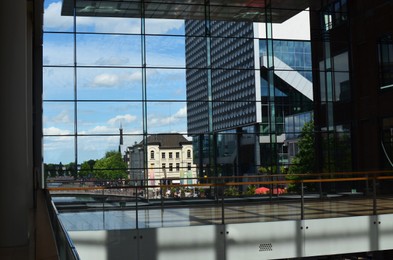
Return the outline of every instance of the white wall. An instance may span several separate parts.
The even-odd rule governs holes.
[[[290,258],[351,253],[393,249],[393,214],[388,215],[351,217],[306,220],[300,220],[254,223],[249,223],[222,225],[212,225],[165,228],[156,228],[133,230],[87,231],[72,231],[70,235],[78,252],[82,259],[107,260],[111,259],[170,260],[196,259],[215,260],[237,260],[242,259],[253,260]]]

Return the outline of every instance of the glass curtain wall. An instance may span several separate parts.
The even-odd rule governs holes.
[[[309,30],[303,35],[292,33],[295,27],[309,28],[309,10],[291,10],[296,16],[279,24],[272,24],[275,12],[288,11],[288,7],[260,4],[243,9],[241,1],[228,2],[195,0],[190,2],[110,1],[46,0],[44,16],[44,63],[43,73],[44,153],[45,173],[48,178],[131,180],[132,184],[156,185],[158,181],[145,181],[167,179],[168,169],[172,164],[171,178],[189,177],[238,176],[259,174],[261,166],[268,167],[281,165],[279,158],[285,142],[285,117],[310,110],[313,99],[310,71],[311,57],[309,46]],[[170,158],[162,156],[162,151],[153,149],[152,135],[181,136],[193,149]],[[185,160],[191,157],[192,163]],[[191,174],[184,174],[191,169]]]

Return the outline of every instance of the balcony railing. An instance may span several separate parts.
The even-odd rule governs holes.
[[[59,259],[64,260],[78,260],[80,259],[77,251],[73,244],[72,240],[70,239],[69,235],[61,221],[59,220],[58,215],[59,214],[54,204],[50,199],[49,193],[45,196],[47,197],[48,211],[52,226],[53,232],[55,236],[56,243]]]
[[[155,185],[156,180],[148,179],[136,182],[132,180],[120,180],[116,181],[102,180],[80,180],[66,181],[56,180],[55,188],[52,183],[48,181],[48,189],[60,213],[69,212],[75,213],[89,211],[130,211],[136,214],[129,228],[140,228],[152,226],[146,223],[148,211],[151,217],[166,208],[191,209],[184,218],[185,222],[178,221],[178,225],[221,224],[245,222],[256,222],[321,218],[328,218],[345,216],[375,215],[380,214],[393,213],[393,198],[391,188],[393,177],[393,172],[387,171],[375,171],[373,172],[357,172],[287,175],[262,174],[250,176],[236,176],[177,179],[176,183]],[[199,216],[198,210],[202,209],[207,211]],[[168,183],[168,180],[161,179],[158,183]],[[189,221],[194,217],[201,221]]]

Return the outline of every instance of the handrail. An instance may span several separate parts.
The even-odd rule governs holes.
[[[228,222],[226,206],[232,203],[241,203],[248,202],[253,203],[288,202],[298,208],[298,214],[292,215],[298,219],[307,219],[309,215],[305,200],[311,201],[320,199],[324,202],[357,199],[363,199],[367,201],[365,208],[368,212],[363,214],[375,215],[386,212],[386,207],[382,205],[387,201],[376,195],[381,187],[378,182],[393,180],[393,171],[369,171],[367,172],[350,172],[326,173],[321,176],[315,173],[294,175],[300,179],[292,179],[278,178],[286,175],[256,175],[253,181],[249,176],[232,176],[204,178],[175,178],[179,180],[188,180],[193,179],[194,183],[157,184],[157,178],[155,184],[151,184],[152,179],[138,180],[138,185],[133,185],[129,182],[113,182],[101,180],[93,181],[80,180],[63,182],[64,186],[58,187],[48,187],[47,191],[52,195],[59,194],[63,195],[73,191],[77,194],[92,194],[97,203],[102,203],[102,207],[90,202],[81,207],[77,206],[75,210],[83,209],[108,211],[113,209],[118,210],[135,210],[135,229],[143,228],[144,225],[139,225],[139,212],[149,208],[186,206],[198,206],[202,203],[221,209],[221,224]],[[249,194],[247,189],[252,185],[256,187],[266,187],[269,192],[261,194]],[[285,196],[278,192],[279,187],[286,187],[291,184],[296,184],[295,191]],[[190,197],[176,197],[172,193],[166,196],[164,192],[172,188],[176,188],[177,196],[179,196],[181,190],[188,190]],[[225,193],[233,187],[237,189],[238,193]],[[106,199],[100,200],[95,199],[101,195]],[[202,191],[210,193],[204,196],[200,195]],[[69,204],[63,209],[72,210]],[[179,203],[173,203],[176,198],[180,198]],[[82,183],[92,185],[81,187]],[[195,193],[199,199],[193,200]],[[72,240],[68,243],[72,247]],[[264,199],[259,201],[258,196]],[[234,199],[235,196],[243,199]],[[206,198],[205,202],[200,198]],[[57,206],[62,207],[61,202]],[[337,216],[341,214],[338,210]]]
[[[49,214],[51,221],[52,228],[58,232],[54,232],[56,238],[56,242],[58,253],[60,259],[69,260],[80,260],[79,255],[71,239],[63,224],[59,219],[59,214],[54,202],[50,199],[50,195],[46,194],[46,199],[47,201]]]
[[[306,183],[329,183],[338,182],[361,181],[365,181],[373,179],[380,180],[393,180],[393,176],[376,176],[376,174],[387,173],[393,173],[392,171],[373,171],[369,172],[357,172],[333,173],[325,174],[322,176],[331,175],[345,175],[349,174],[353,175],[357,174],[368,175],[367,177],[348,177],[324,179],[320,178],[316,179],[283,180],[259,181],[248,181],[226,182],[215,182],[180,184],[138,185],[131,185],[109,186],[104,185],[91,187],[87,186],[81,187],[47,187],[47,191],[88,190],[103,190],[120,189],[118,188],[127,189],[164,188],[181,187],[219,187],[243,185],[272,185],[283,184]],[[202,180],[212,179],[217,180],[224,180],[230,177],[226,176],[224,177],[192,178],[176,178],[176,180],[189,180],[193,179]],[[77,180],[73,181],[65,181],[62,183],[85,183],[90,181],[82,181]],[[254,178],[269,177],[281,177],[286,175],[273,175],[263,176],[259,175]],[[294,176],[304,177],[307,176],[318,176],[315,174],[299,174]],[[137,180],[143,182],[159,180],[162,179],[143,179],[141,180]],[[238,176],[232,177],[231,178],[243,179],[244,178],[250,178],[250,176]]]

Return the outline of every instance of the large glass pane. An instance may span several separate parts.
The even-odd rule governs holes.
[[[59,163],[66,164],[75,161],[75,137],[65,136],[45,136],[43,139],[43,159],[44,163],[61,164]],[[49,175],[54,175],[53,177],[61,175],[59,167],[56,172]]]
[[[70,66],[74,65],[74,34],[52,33],[45,33],[43,41],[43,65],[66,65]]]
[[[83,100],[141,100],[142,96],[142,73],[141,69],[123,68],[77,68],[77,79],[78,99]]]
[[[108,135],[119,134],[119,128],[122,126],[124,133],[130,133],[137,134],[143,133],[142,128],[142,104],[139,102],[126,102],[122,103],[114,102],[78,102],[78,135]]]
[[[43,67],[43,100],[70,100],[74,99],[74,69],[66,67]]]
[[[77,64],[87,66],[141,66],[141,36],[131,35],[115,35],[93,34],[77,34]]]
[[[73,102],[44,102],[43,107],[43,135],[70,135],[74,133],[74,113],[75,111]]]
[[[149,102],[147,105],[147,123],[148,127],[147,130],[149,134],[158,133],[187,133],[187,107],[185,102]]]
[[[186,101],[186,70],[182,69],[146,69],[147,81],[147,100],[167,100]]]
[[[147,66],[152,67],[178,67],[185,68],[185,37],[165,36],[146,36],[146,60]]]

